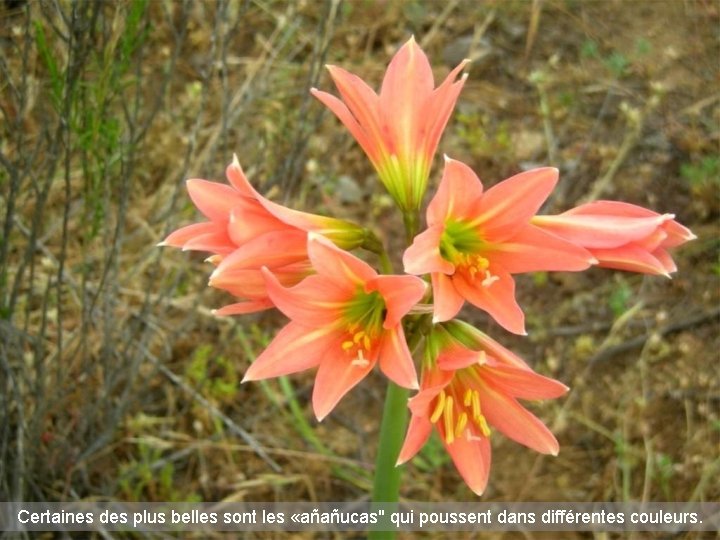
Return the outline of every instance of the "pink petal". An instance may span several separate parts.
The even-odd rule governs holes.
[[[323,420],[332,410],[344,395],[362,380],[373,368],[377,360],[377,355],[373,358],[368,358],[366,365],[354,364],[338,343],[336,347],[328,349],[323,355],[317,374],[313,391],[312,401],[315,414],[319,421]]]
[[[457,219],[463,219],[473,217],[483,193],[483,187],[480,180],[470,167],[459,161],[445,157],[445,165],[443,175],[435,195],[429,204],[427,210],[427,218],[428,226],[443,224],[450,218]]]
[[[289,318],[305,325],[316,327],[330,325],[339,321],[342,311],[353,291],[336,285],[323,277],[316,275],[310,276],[291,288],[286,288],[281,285],[276,277],[266,268],[262,268],[268,295],[275,306]]]
[[[265,379],[302,371],[318,365],[325,356],[326,352],[335,348],[340,349],[341,337],[329,327],[314,329],[295,322],[290,322],[282,329],[264,351],[251,365],[243,378],[243,382]]]
[[[231,209],[238,203],[241,197],[236,190],[227,185],[200,179],[191,179],[185,182],[191,199],[200,212],[212,221],[228,222]]]
[[[543,399],[556,398],[566,394],[569,388],[558,381],[538,374],[528,369],[514,367],[489,359],[488,363],[481,368],[483,379],[489,382],[501,392],[515,398],[536,400]]]
[[[315,97],[336,115],[336,116],[348,130],[376,167],[382,158],[382,151],[379,141],[370,137],[363,127],[358,121],[345,104],[341,100],[330,94],[313,88],[310,93]]]
[[[217,316],[226,316],[253,313],[269,309],[273,307],[271,300],[252,300],[250,301],[242,302],[228,305],[213,311],[213,314]]]
[[[425,149],[424,153],[429,162],[436,150],[443,131],[445,128],[467,77],[465,74],[458,82],[454,82],[460,72],[468,62],[464,61],[454,68],[440,86],[436,89],[428,99],[427,106],[430,112],[426,115],[425,134]]]
[[[489,423],[509,438],[541,453],[557,455],[559,448],[556,438],[542,422],[518,403],[515,399],[506,395],[499,390],[489,384],[482,383],[479,392],[482,412]]]
[[[355,285],[363,285],[378,275],[368,264],[349,253],[337,247],[328,240],[318,235],[311,233],[308,237],[307,249],[309,257],[317,273],[330,279],[340,286]]]
[[[246,177],[238,160],[237,155],[234,154],[232,163],[226,168],[226,176],[231,185],[238,193],[244,197],[255,198],[257,193]]]
[[[233,251],[236,247],[227,234],[224,228],[218,231],[196,236],[186,241],[182,249],[185,251],[191,250],[198,251],[206,251],[211,253],[224,255]]]
[[[651,255],[660,262],[660,263],[665,270],[667,274],[673,273],[677,271],[677,267],[673,260],[665,249],[660,248],[654,251],[653,251]]]
[[[670,247],[674,247],[697,238],[697,236],[688,229],[673,219],[671,219],[664,222],[662,226],[663,230],[668,234],[667,238],[663,243],[663,247],[669,248]]]
[[[386,122],[382,127],[391,133],[391,140],[398,146],[389,149],[390,153],[399,156],[410,156],[417,148],[421,136],[420,129],[422,118],[427,112],[422,109],[434,88],[433,74],[428,59],[412,37],[400,49],[391,60],[382,83],[378,104]]]
[[[224,225],[216,222],[203,222],[196,223],[182,227],[169,234],[158,246],[170,246],[179,248],[183,247],[185,243],[194,238],[200,236],[207,234],[221,232],[225,229]]]
[[[645,249],[629,243],[628,245],[612,249],[594,249],[590,252],[600,261],[599,266],[603,267],[649,274],[663,275],[670,277],[667,272],[663,263],[656,258]]]
[[[235,250],[220,263],[211,276],[211,281],[218,278],[225,272],[240,269],[260,269],[263,265],[272,269],[307,259],[306,234],[300,231],[294,232],[270,232],[249,241]]]
[[[433,370],[424,369],[422,375],[421,388],[420,392],[408,400],[408,407],[413,415],[426,416],[430,415],[429,407],[431,403],[437,396],[451,381],[454,375],[454,371],[445,371],[438,369],[431,369]]]
[[[433,318],[433,323],[448,321],[454,318],[463,306],[465,300],[463,296],[458,293],[451,277],[439,272],[434,272],[431,276],[432,281],[434,309]]]
[[[552,234],[548,233],[533,225],[527,225],[519,230],[515,235],[501,243],[491,244],[487,247],[488,257],[495,264],[499,264],[510,274],[539,271],[574,271],[585,270],[593,263],[597,262],[589,252],[581,247]]]
[[[472,304],[485,311],[497,322],[507,330],[516,334],[525,335],[524,320],[524,314],[515,299],[515,286],[513,278],[507,273],[496,269],[494,273],[499,279],[487,287],[482,285],[480,278],[470,283],[462,275],[456,274],[453,278],[453,282],[459,294],[465,297]]]
[[[243,198],[239,205],[235,206],[231,211],[227,228],[229,236],[237,246],[240,246],[256,237],[269,232],[278,231],[292,231],[293,228],[280,221],[266,210],[257,200],[248,198]]]
[[[253,298],[267,297],[267,289],[265,280],[260,269],[252,268],[236,268],[230,267],[218,275],[212,276],[210,286],[225,290],[238,297]],[[295,285],[313,272],[308,263],[310,262],[306,261],[272,269],[272,273],[282,286],[289,287]]]
[[[367,282],[365,292],[377,291],[381,294],[385,301],[387,312],[383,327],[387,329],[396,327],[413,306],[421,300],[427,289],[427,283],[415,276],[380,275]]]
[[[453,345],[440,352],[437,358],[437,364],[440,369],[445,370],[459,370],[480,362],[482,355],[479,351],[469,349],[459,345]]]
[[[465,436],[461,436],[454,439],[452,443],[448,444],[443,440],[444,445],[451,457],[458,471],[465,482],[472,491],[478,495],[482,495],[487,485],[491,463],[491,449],[488,437],[469,438]]]
[[[641,239],[651,234],[664,221],[662,216],[639,218],[633,217],[598,215],[586,215],[578,213],[571,214],[567,212],[558,216],[536,216],[531,222],[542,229],[586,248],[610,248],[617,247],[632,241]]]
[[[404,253],[403,258],[404,269],[406,273],[419,275],[434,272],[441,272],[446,274],[450,274],[454,273],[455,269],[454,265],[442,258],[439,248],[440,240],[445,228],[441,225],[437,225],[429,228],[415,237],[411,246],[408,247]]]
[[[497,361],[504,363],[511,366],[515,366],[524,369],[530,369],[527,363],[521,358],[514,353],[497,342],[482,332],[478,330],[473,329],[478,342],[478,346],[486,351],[488,355],[492,357]],[[470,326],[465,323],[457,321],[463,325]]]
[[[518,229],[525,226],[551,193],[558,180],[558,170],[554,168],[540,168],[520,173],[488,189],[483,196],[475,223],[481,226],[483,237],[496,242],[500,242],[514,235]]]
[[[432,424],[426,416],[419,416],[413,415],[410,420],[406,436],[401,449],[399,455],[396,465],[400,465],[412,459],[422,447],[430,436],[432,429]]]
[[[417,375],[410,351],[409,350],[405,338],[402,326],[399,325],[395,328],[387,330],[383,333],[379,354],[380,368],[385,375],[391,380],[400,386],[412,389],[419,389]]]

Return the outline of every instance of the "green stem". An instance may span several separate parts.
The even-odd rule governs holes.
[[[373,493],[372,499],[373,503],[397,503],[399,498],[400,481],[402,469],[395,465],[399,454],[406,427],[408,413],[407,402],[409,391],[389,381],[385,400],[375,470]],[[391,540],[395,538],[395,531],[368,531],[368,540]]]

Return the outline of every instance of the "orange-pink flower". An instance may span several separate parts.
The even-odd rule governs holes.
[[[160,245],[179,247],[185,250],[207,251],[213,254],[208,260],[218,266],[211,276],[210,285],[231,292],[245,301],[217,310],[218,315],[248,313],[268,308],[272,305],[265,291],[264,282],[260,269],[265,266],[273,270],[285,285],[296,284],[311,272],[307,254],[307,234],[312,231],[323,235],[347,250],[370,244],[372,237],[368,231],[347,221],[301,212],[284,207],[265,198],[256,191],[247,179],[235,155],[233,161],[225,170],[229,185],[198,179],[187,180],[188,192],[195,206],[209,221],[188,225],[170,234]]]
[[[465,80],[464,76],[456,80],[468,60],[464,61],[453,70],[439,87],[435,88],[433,75],[427,56],[411,37],[394,56],[386,72],[379,95],[360,78],[336,66],[327,66],[342,99],[312,88],[313,95],[329,108],[348,129],[370,159],[385,187],[401,209],[416,211],[421,205],[436,148]]]
[[[465,300],[490,314],[501,326],[514,333],[524,334],[524,316],[515,299],[515,287],[512,274],[535,271],[563,270],[568,271],[584,270],[596,261],[585,249],[547,232],[532,224],[530,220],[553,189],[558,179],[558,170],[551,168],[541,168],[521,173],[496,185],[484,193],[481,181],[469,167],[461,162],[446,158],[444,173],[436,194],[427,209],[427,229],[416,237],[403,256],[405,271],[411,274],[431,274],[434,299],[434,322],[451,320],[459,311]]]
[[[320,421],[331,411],[342,397],[371,371],[378,361],[383,373],[400,386],[418,388],[416,371],[405,340],[401,320],[426,292],[426,283],[414,276],[378,275],[369,265],[320,236],[310,233],[308,240],[307,251],[315,273],[291,288],[284,288],[270,270],[263,269],[268,294],[275,306],[291,319],[265,350],[247,370],[244,381],[265,379],[318,367],[312,399],[315,414]]]
[[[612,201],[595,201],[572,209],[559,215],[543,216],[535,216],[531,222],[544,230],[585,248],[599,261],[599,266],[636,272],[669,276],[678,269],[666,250],[697,238],[691,231],[677,222],[672,214],[660,214],[632,204]]]
[[[566,393],[568,388],[560,382],[540,375],[530,369],[524,361],[481,332],[460,321],[452,321],[434,327],[427,339],[420,392],[410,400],[409,407],[412,415],[404,443],[398,459],[398,465],[406,462],[416,454],[427,440],[434,426],[463,480],[476,494],[481,495],[487,484],[491,460],[490,436],[492,427],[519,443],[544,454],[557,455],[559,448],[556,438],[540,420],[522,406],[517,399],[534,400],[556,398]]]

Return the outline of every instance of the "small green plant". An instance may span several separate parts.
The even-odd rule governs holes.
[[[683,163],[680,168],[680,175],[694,187],[712,184],[716,185],[720,184],[720,155],[716,155],[705,157],[696,163],[691,162]]]
[[[618,280],[618,283],[609,296],[608,303],[610,308],[614,314],[615,318],[619,318],[623,313],[627,311],[629,301],[632,295],[632,290],[624,280]]]

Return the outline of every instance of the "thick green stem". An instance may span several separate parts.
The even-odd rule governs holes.
[[[375,470],[372,503],[398,502],[402,468],[395,465],[398,458],[406,428],[408,413],[407,403],[409,391],[389,381],[384,407]],[[369,540],[395,539],[395,531],[370,531],[368,536]]]

